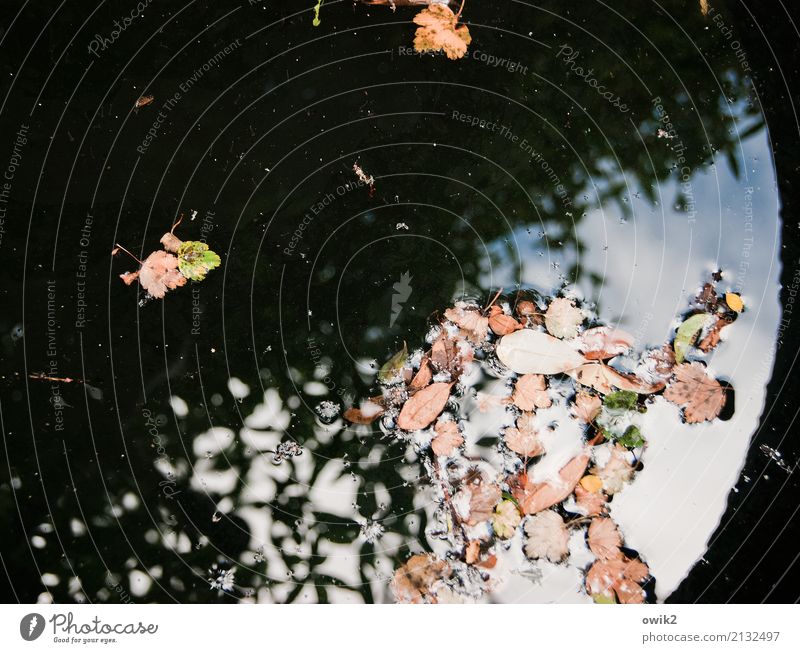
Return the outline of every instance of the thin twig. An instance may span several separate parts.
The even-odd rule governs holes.
[[[455,17],[457,22],[463,10],[465,2],[465,0],[462,0],[461,5],[458,12],[456,13]]]
[[[125,248],[119,244],[117,243],[116,242],[115,246],[126,253],[139,263],[141,266],[142,262],[142,261]]]

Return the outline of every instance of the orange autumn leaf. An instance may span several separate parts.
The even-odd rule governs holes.
[[[409,431],[419,430],[425,428],[433,422],[443,410],[449,398],[452,383],[433,383],[418,392],[404,404],[397,421],[399,428]]]
[[[345,411],[343,416],[345,420],[356,424],[367,425],[372,423],[384,413],[384,408],[373,402],[363,402],[360,408],[351,408]]]
[[[458,326],[465,337],[474,344],[479,345],[485,340],[488,334],[489,322],[489,318],[485,317],[478,309],[467,309],[459,306],[447,309],[444,314],[445,318],[449,320]]]
[[[546,509],[562,501],[571,494],[582,476],[589,462],[589,457],[586,453],[582,453],[567,463],[559,472],[559,483],[546,482],[542,483],[534,483],[526,479],[522,487],[514,488],[514,496],[517,500],[522,511],[526,514],[533,514]]]
[[[612,519],[608,518],[593,519],[588,530],[588,541],[590,549],[598,559],[604,560],[617,558],[623,555],[620,549],[622,543],[622,537],[616,525]]]
[[[588,424],[593,422],[601,410],[602,402],[600,398],[594,395],[591,395],[585,392],[579,392],[575,398],[575,403],[572,409],[572,413],[580,420]]]
[[[465,551],[465,562],[468,564],[473,564],[479,560],[480,550],[480,542],[477,540],[473,540],[466,546]]]
[[[606,596],[616,595],[620,603],[629,604],[639,604],[644,603],[644,592],[639,585],[649,574],[648,567],[638,559],[630,559],[622,556],[618,558],[614,558],[606,560],[597,560],[587,572],[586,582],[587,591],[593,596],[598,594]]]
[[[459,432],[458,425],[452,421],[440,421],[436,422],[435,429],[436,435],[431,442],[431,446],[434,453],[438,456],[450,456],[459,447],[463,444],[464,440],[463,436]]]
[[[724,388],[714,379],[707,375],[705,367],[698,362],[680,364],[675,367],[675,377],[663,395],[667,400],[684,408],[684,417],[688,423],[696,423],[712,420],[718,416],[725,404],[726,397]]]
[[[523,328],[523,325],[521,324],[511,316],[500,312],[489,317],[488,322],[488,326],[496,335],[503,336]]]
[[[416,391],[420,390],[426,386],[431,382],[433,374],[429,360],[426,358],[421,361],[419,369],[412,379],[409,385],[409,391]]]
[[[446,5],[434,4],[425,9],[414,17],[414,22],[419,26],[415,33],[414,47],[419,53],[429,52],[444,51],[448,58],[452,60],[461,58],[467,53],[467,47],[471,42],[471,37],[467,26],[457,26],[458,18]]]
[[[580,484],[575,487],[575,502],[581,513],[587,516],[597,516],[606,513],[608,507],[606,501],[606,497],[602,491],[593,492],[588,490]]]
[[[519,377],[515,385],[514,391],[512,395],[512,401],[517,407],[524,411],[531,411],[537,408],[546,408],[550,406],[552,402],[546,391],[546,384],[544,376],[539,374],[526,374]]]
[[[535,424],[535,416],[531,413],[524,413],[516,420],[516,426],[506,429],[503,436],[506,446],[512,451],[524,457],[531,457],[538,456],[544,453],[544,449],[543,444],[539,437]]]
[[[634,337],[628,333],[619,329],[615,329],[603,326],[588,329],[579,336],[578,348],[588,360],[600,360],[610,358],[626,352],[633,346]]]
[[[436,597],[437,585],[451,575],[452,571],[448,563],[431,554],[418,554],[413,556],[402,566],[396,570],[390,585],[393,593],[398,603],[420,603],[427,602],[436,603]]]
[[[592,388],[603,394],[610,394],[614,389],[627,390],[642,394],[651,394],[659,391],[664,388],[664,383],[649,384],[633,375],[622,374],[611,367],[599,362],[586,364],[565,372],[581,384]]]
[[[187,279],[180,272],[178,268],[179,258],[165,251],[160,250],[152,253],[143,261],[139,271],[132,273],[128,272],[119,276],[129,286],[137,277],[140,284],[145,291],[154,298],[163,298],[167,291],[185,285]]]

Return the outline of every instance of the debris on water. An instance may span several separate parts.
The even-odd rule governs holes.
[[[234,589],[235,577],[235,567],[228,569],[221,568],[215,563],[208,571],[209,578],[207,579],[212,590],[219,590],[229,592]]]
[[[330,424],[336,420],[341,410],[341,405],[337,403],[327,400],[321,402],[315,407],[315,411],[324,424]]]
[[[780,452],[766,444],[760,445],[760,449],[763,454],[774,462],[783,470],[788,474],[793,473],[793,468],[786,463]]]
[[[360,524],[360,531],[362,536],[366,541],[368,543],[372,544],[383,536],[385,529],[378,521],[366,520]]]
[[[285,441],[279,444],[273,455],[273,463],[277,465],[283,462],[284,459],[289,459],[301,455],[303,451],[302,447],[296,442],[289,440],[290,441]]]

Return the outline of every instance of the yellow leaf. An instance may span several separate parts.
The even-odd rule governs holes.
[[[593,475],[588,475],[583,477],[580,481],[581,486],[586,490],[593,493],[599,492],[602,488],[603,483],[601,479],[597,476]]]
[[[738,313],[742,311],[744,307],[743,301],[739,295],[735,293],[726,293],[725,297],[725,301],[729,308],[735,312]]]

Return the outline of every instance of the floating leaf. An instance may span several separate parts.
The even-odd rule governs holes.
[[[523,328],[525,327],[521,324],[511,316],[501,312],[497,312],[489,317],[488,322],[489,327],[496,335],[503,336]]]
[[[518,502],[520,507],[525,514],[533,514],[546,509],[560,502],[570,495],[582,476],[588,464],[589,458],[588,454],[580,454],[567,463],[559,472],[559,483],[546,482],[542,483],[534,483],[526,479],[522,487],[515,488],[514,495]]]
[[[584,364],[566,372],[570,376],[583,385],[593,388],[599,392],[606,394],[613,392],[613,388],[618,388],[642,394],[650,394],[659,391],[665,387],[663,382],[653,384],[647,383],[634,375],[623,374],[611,367],[601,362]]]
[[[366,401],[362,403],[360,408],[351,408],[345,411],[343,416],[345,420],[358,424],[367,425],[372,423],[384,413],[384,408],[373,402]]]
[[[586,583],[587,592],[594,597],[600,595],[611,598],[615,595],[619,602],[625,604],[639,604],[644,603],[645,593],[638,584],[643,581],[650,574],[647,566],[638,559],[630,559],[623,556],[619,558],[604,560],[597,560],[587,572]]]
[[[507,428],[504,433],[504,442],[509,449],[522,456],[527,457],[531,457],[538,456],[544,453],[544,448],[535,425],[535,416],[531,413],[525,413],[516,420],[516,427]]]
[[[525,523],[524,530],[526,536],[524,550],[526,556],[533,559],[545,558],[553,562],[559,562],[567,556],[569,551],[569,533],[561,516],[556,511],[548,510],[528,518]]]
[[[599,413],[601,409],[602,403],[600,398],[594,395],[589,394],[585,392],[580,392],[576,395],[575,404],[572,408],[572,412],[577,418],[586,423],[592,423]]]
[[[459,432],[458,425],[452,421],[440,421],[436,423],[435,430],[436,434],[431,443],[432,451],[438,456],[450,456],[459,447],[463,444],[464,440],[463,436]]]
[[[697,338],[703,329],[707,325],[711,318],[708,314],[700,313],[690,317],[679,326],[673,343],[673,347],[675,352],[675,359],[677,363],[682,363],[686,355],[694,344]]]
[[[195,281],[199,281],[203,280],[209,271],[219,266],[221,262],[220,257],[214,252],[210,250],[207,244],[200,241],[183,241],[178,249],[179,271],[188,279]]]
[[[409,384],[409,391],[417,391],[428,385],[431,381],[433,375],[429,359],[426,358],[422,360],[419,369]]]
[[[593,492],[584,488],[580,483],[575,489],[575,499],[577,507],[582,514],[589,516],[595,516],[607,513],[607,507],[606,498],[602,491]],[[589,478],[588,476],[583,478]]]
[[[550,304],[545,314],[545,325],[549,333],[559,338],[574,338],[578,333],[578,329],[584,320],[584,315],[581,309],[577,308],[572,301],[565,298],[556,298]]]
[[[178,270],[179,263],[178,258],[167,252],[161,250],[151,253],[143,262],[138,272],[119,275],[128,286],[137,278],[140,284],[145,291],[154,298],[163,298],[168,290],[182,286],[186,283],[186,279]]]
[[[622,436],[615,438],[620,444],[628,448],[638,448],[644,446],[645,441],[638,426],[632,425],[625,430]]]
[[[438,558],[433,554],[418,554],[411,557],[404,565],[397,569],[391,583],[391,588],[396,600],[400,603],[419,603],[428,602],[435,603],[437,590],[443,586],[442,581],[450,576],[452,571],[448,563]]]
[[[565,342],[545,333],[528,329],[524,329],[502,337],[497,345],[496,352],[498,359],[507,367],[519,374],[558,374],[575,368],[585,363],[586,359]]]
[[[433,422],[443,410],[449,398],[452,383],[433,383],[418,392],[404,404],[397,421],[399,428],[409,431],[417,430],[425,428]]]
[[[712,420],[718,416],[725,404],[726,399],[725,390],[717,381],[706,374],[706,369],[702,364],[694,362],[681,364],[675,368],[675,377],[665,392],[664,397],[671,402],[684,407],[684,415],[687,422],[696,423]]]
[[[592,474],[597,475],[603,482],[603,488],[610,496],[622,490],[633,475],[634,469],[628,460],[629,456],[629,452],[619,444],[615,444],[612,450],[610,458],[602,468],[594,468],[591,470]]]
[[[387,383],[397,379],[401,375],[408,357],[407,347],[404,341],[403,348],[390,358],[381,368],[378,374],[378,379],[380,382]]]
[[[603,401],[603,405],[607,408],[621,410],[636,410],[638,398],[635,392],[625,390],[621,390],[607,395]]]
[[[608,518],[593,519],[588,530],[588,542],[590,550],[601,560],[614,559],[623,556],[620,548],[622,544],[622,537],[616,525],[612,519]]]
[[[504,500],[497,505],[492,521],[493,530],[498,537],[505,539],[512,537],[521,521],[521,516],[515,502],[508,500]]]
[[[580,484],[586,491],[594,493],[599,492],[602,488],[603,484],[601,479],[597,476],[593,475],[586,475],[580,480]]]
[[[626,352],[633,346],[634,337],[623,330],[601,326],[588,329],[581,334],[578,339],[578,348],[588,360],[601,360],[611,358]]]
[[[443,50],[450,60],[460,59],[467,53],[467,47],[471,42],[471,37],[467,26],[457,26],[458,18],[445,4],[433,4],[415,16],[413,20],[419,27],[416,31],[414,43],[414,48],[420,53]]]
[[[457,307],[447,309],[444,314],[445,318],[457,325],[461,330],[464,336],[474,344],[479,345],[483,343],[487,338],[489,325],[489,319],[483,315],[477,308],[472,309],[456,306]]]
[[[489,483],[478,483],[469,485],[460,489],[453,502],[459,505],[468,504],[467,513],[458,515],[471,527],[491,519],[495,508],[501,499],[502,494],[499,486]]]
[[[725,293],[725,302],[730,309],[736,313],[740,313],[744,308],[744,304],[739,294],[733,293]]]
[[[512,396],[512,401],[520,410],[527,411],[532,411],[536,408],[546,408],[551,406],[552,402],[547,392],[545,378],[539,374],[526,374],[519,377],[516,382]]]

